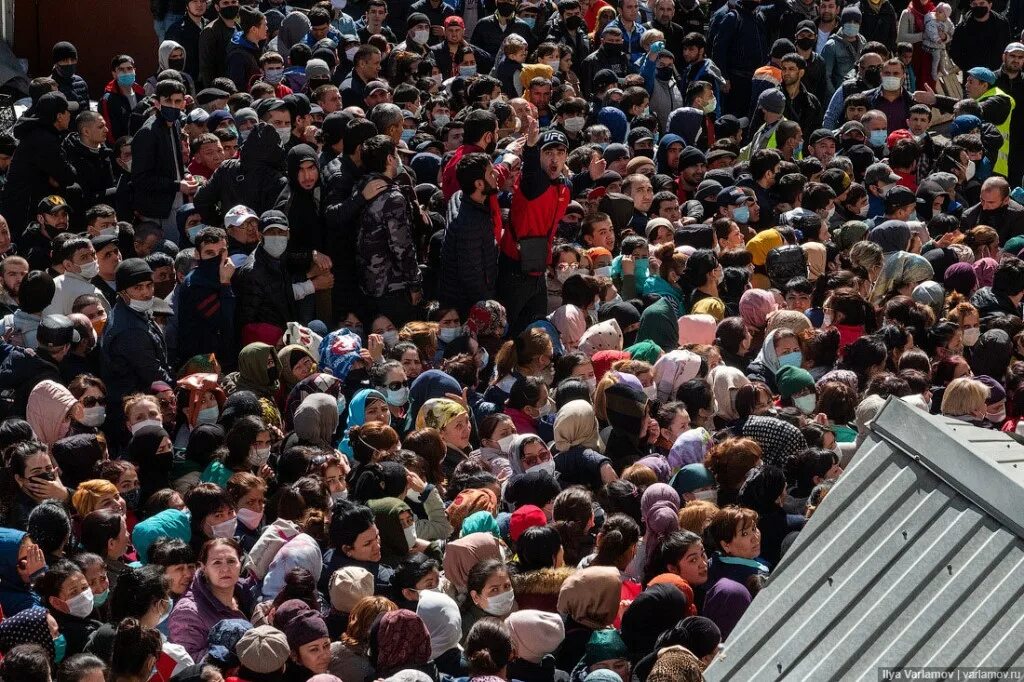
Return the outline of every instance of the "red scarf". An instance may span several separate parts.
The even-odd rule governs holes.
[[[935,6],[932,0],[925,0],[922,4],[916,0],[911,0],[908,8],[914,20],[914,33],[922,33],[924,30],[924,25],[925,15],[930,12],[934,11]]]

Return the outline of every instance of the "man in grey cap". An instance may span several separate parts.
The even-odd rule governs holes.
[[[780,89],[775,88],[764,91],[759,95],[752,125],[755,124],[759,114],[763,123],[756,130],[750,142],[741,152],[740,160],[748,160],[753,152],[768,148],[777,148],[776,133],[779,123],[783,118],[786,102],[785,94]]]
[[[71,320],[63,315],[49,315],[41,318],[36,334],[37,346],[34,353],[21,347],[13,347],[0,367],[0,413],[7,417],[24,415],[29,395],[38,383],[45,380],[61,383],[60,364],[71,348],[71,344],[79,342],[80,337]]]

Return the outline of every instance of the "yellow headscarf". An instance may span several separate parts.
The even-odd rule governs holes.
[[[747,242],[746,248],[752,255],[752,261],[755,266],[763,266],[766,262],[767,254],[773,249],[783,245],[784,241],[780,233],[773,228],[761,232],[756,235]]]
[[[443,398],[428,400],[420,409],[416,418],[416,428],[433,428],[440,431],[454,419],[462,414],[466,414],[465,408],[454,400]]]

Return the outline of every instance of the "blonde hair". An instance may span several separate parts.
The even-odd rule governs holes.
[[[636,486],[638,489],[642,490],[658,482],[657,474],[649,467],[638,463],[634,463],[623,470],[620,478],[629,482]]]
[[[985,404],[990,392],[989,388],[980,381],[966,377],[961,377],[951,381],[944,391],[940,410],[943,415],[955,417],[972,415],[985,408]]]
[[[518,335],[514,340],[505,341],[497,353],[495,359],[497,379],[501,379],[510,374],[516,369],[531,363],[539,357],[553,353],[553,347],[551,339],[543,329],[534,327],[526,330]]]
[[[598,383],[596,384],[593,402],[593,406],[595,414],[600,421],[607,422],[607,405],[605,395],[606,390],[613,385],[619,383],[619,375],[614,371],[607,371]]]
[[[705,500],[690,500],[679,510],[678,515],[680,530],[687,530],[703,537],[704,530],[709,524],[711,520],[720,509],[715,503]]]
[[[72,497],[72,505],[79,516],[83,518],[97,509],[103,498],[118,494],[118,489],[113,483],[105,479],[92,479],[80,483]]]
[[[398,606],[392,600],[379,596],[366,596],[357,602],[350,613],[346,630],[341,637],[341,644],[363,655],[369,643],[369,636],[371,627],[378,616],[391,611],[397,610]]]
[[[153,395],[138,393],[134,393],[123,398],[123,411],[127,420],[131,411],[138,405],[149,400],[160,412],[161,407],[158,399]]]

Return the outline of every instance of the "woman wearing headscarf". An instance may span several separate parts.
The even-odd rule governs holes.
[[[546,682],[559,679],[553,656],[565,638],[565,630],[562,620],[557,614],[533,609],[524,609],[512,613],[505,621],[516,652],[516,658],[508,665],[508,678],[527,682]]]
[[[445,398],[428,400],[420,409],[416,417],[416,428],[433,428],[438,430],[446,446],[446,454],[441,466],[446,476],[450,479],[458,463],[464,460],[469,452],[472,427],[468,411],[461,403]]]
[[[637,333],[636,341],[650,340],[657,344],[663,351],[667,352],[678,348],[679,344],[677,313],[668,299],[664,297],[646,308],[641,316],[640,326]]]
[[[567,304],[559,307],[546,318],[559,332],[560,340],[566,352],[572,352],[576,350],[587,328],[588,322],[586,314],[576,306]]]
[[[779,501],[786,489],[786,477],[782,469],[775,466],[765,465],[751,470],[739,492],[739,502],[741,506],[752,509],[758,513],[758,527],[761,533],[761,547],[760,556],[771,566],[776,566],[781,558],[784,541],[789,534],[797,532],[802,529],[806,521],[804,516],[787,513]]]
[[[765,290],[771,288],[771,283],[767,275],[765,267],[768,253],[774,249],[783,245],[784,241],[782,235],[773,228],[758,233],[747,242],[746,249],[751,253],[754,272],[751,277],[751,285],[754,289]]]
[[[712,444],[711,432],[701,427],[681,433],[672,446],[667,457],[667,463],[673,471],[692,464],[702,464],[708,451]]]
[[[617,473],[649,453],[647,442],[651,427],[657,430],[656,422],[650,418],[648,410],[648,398],[641,389],[628,383],[619,382],[609,386],[604,393],[605,409],[611,429],[604,452],[612,463]]]
[[[260,398],[273,399],[278,389],[279,368],[276,355],[272,346],[264,343],[255,342],[247,345],[239,352],[238,361],[238,371],[228,374],[223,381],[225,390],[229,395],[242,390],[250,391]]]
[[[757,442],[762,451],[762,458],[765,463],[783,467],[789,458],[807,447],[806,440],[800,429],[790,423],[777,418],[757,415],[750,415],[744,423],[741,435],[745,438],[749,438]]]
[[[507,314],[503,305],[496,300],[485,300],[477,303],[471,307],[466,320],[466,327],[468,332],[476,337],[479,344],[487,350],[490,358],[494,358],[508,333],[508,327]]]
[[[383,410],[376,409],[374,414],[381,413],[386,416],[386,424],[390,424],[390,414],[385,396],[379,391],[372,389],[363,389],[355,394],[348,406],[348,416],[346,424],[345,434],[338,446],[339,450],[353,460],[354,453],[349,438],[350,429],[355,426],[363,426],[367,420],[367,409],[375,405],[377,409],[382,406]]]
[[[140,499],[144,501],[157,491],[169,487],[171,470],[173,465],[173,451],[168,433],[161,427],[155,426],[147,426],[140,429],[133,434],[129,443],[127,460],[136,465],[140,487]]]
[[[278,396],[278,404],[284,407],[286,399],[296,384],[316,372],[316,358],[310,350],[303,345],[293,344],[284,347],[277,353],[278,363],[280,370],[280,388]]]
[[[992,285],[995,273],[998,267],[998,263],[995,259],[988,257],[977,259],[973,264],[973,268],[976,274],[977,278],[978,287],[991,287]]]
[[[877,306],[890,291],[898,291],[906,295],[910,294],[917,285],[932,278],[934,274],[931,264],[922,256],[904,251],[899,251],[884,254],[883,266],[880,274],[871,293],[871,302]]]
[[[636,554],[626,571],[627,576],[638,582],[643,579],[645,569],[647,564],[661,540],[679,529],[678,516],[680,501],[678,493],[668,484],[659,482],[648,487],[641,496],[641,517],[644,523],[645,533],[638,544]]]
[[[80,434],[66,437],[55,442],[51,449],[54,459],[61,470],[61,479],[69,489],[74,489],[83,481],[92,479],[94,466],[99,462],[106,459],[107,453],[105,445],[97,434]]]
[[[621,635],[634,665],[653,650],[658,637],[677,623],[686,613],[688,605],[684,593],[672,584],[658,584],[650,587],[636,597],[626,610],[622,618]]]
[[[1001,329],[991,329],[982,334],[972,350],[969,363],[975,376],[989,376],[1001,381],[1006,372],[1013,354],[1013,344],[1008,334]]]
[[[775,376],[781,366],[793,364],[799,367],[802,361],[802,353],[799,340],[795,333],[785,329],[778,329],[767,333],[758,356],[748,365],[747,377],[752,381],[759,381],[765,383],[774,394],[778,392]]]
[[[374,514],[376,525],[380,534],[381,554],[381,562],[387,566],[395,567],[408,556],[411,550],[418,547],[415,529],[415,519],[408,505],[402,500],[392,497],[385,497],[368,501],[368,506]]]
[[[332,450],[335,442],[335,435],[339,422],[336,399],[328,394],[315,393],[306,397],[296,410],[294,417],[294,432],[285,443],[285,448],[295,445],[310,445],[321,449]]]
[[[417,603],[416,612],[423,622],[429,632],[431,652],[430,659],[440,673],[456,677],[465,676],[468,670],[459,645],[462,636],[461,613],[457,603],[447,595],[436,591],[426,590],[421,593]]]
[[[614,318],[618,324],[623,336],[623,346],[627,347],[635,344],[636,334],[640,320],[640,314],[636,307],[630,302],[617,300],[601,304],[599,311],[599,320],[603,321]]]
[[[750,349],[760,348],[763,342],[768,319],[778,308],[778,304],[773,294],[765,289],[749,289],[742,294],[739,305],[739,312],[751,336]]]
[[[600,566],[580,569],[565,580],[559,592],[557,610],[565,619],[565,638],[556,656],[556,667],[561,670],[571,670],[582,659],[592,632],[610,627],[618,615],[621,592],[621,579],[618,569],[610,566]]]
[[[433,680],[439,679],[436,666],[430,660],[432,651],[430,634],[421,618],[415,612],[405,609],[399,609],[382,614],[371,626],[369,640],[369,658],[374,667],[376,675],[384,678],[400,671],[419,671]]]
[[[444,591],[454,598],[467,594],[467,579],[470,569],[479,562],[489,559],[502,559],[502,552],[499,540],[489,533],[474,533],[450,542],[446,545],[443,560],[444,577],[446,585]]]
[[[817,242],[806,242],[800,246],[804,252],[807,263],[807,279],[812,282],[816,282],[818,278],[825,274],[827,263],[827,250],[824,244]]]
[[[38,383],[30,392],[26,407],[26,420],[32,427],[37,439],[47,445],[51,445],[70,433],[72,420],[79,421],[84,417],[84,408],[65,386],[51,380],[45,380]]]
[[[590,357],[601,351],[618,351],[623,349],[623,336],[617,321],[613,318],[598,323],[585,330],[580,339],[578,345],[579,350]]]
[[[317,372],[298,382],[290,391],[284,405],[283,418],[285,428],[290,431],[293,427],[293,419],[295,411],[305,398],[314,393],[321,393],[329,395],[337,401],[341,398],[342,402],[338,411],[342,413],[346,405],[343,395],[341,382],[335,376],[325,373]]]
[[[596,490],[606,483],[616,480],[617,476],[609,459],[601,454],[602,446],[599,435],[599,425],[592,405],[584,400],[573,400],[563,406],[556,415],[554,426],[554,434],[555,468],[559,475],[559,481],[565,487],[572,485],[582,485],[591,490]]]
[[[654,381],[657,392],[657,399],[663,403],[674,400],[678,389],[682,384],[695,378],[699,375],[702,368],[706,366],[701,357],[691,351],[683,350],[670,350],[660,357],[653,366]]]
[[[953,250],[946,247],[936,247],[928,250],[921,254],[929,261],[932,266],[934,274],[934,280],[940,284],[945,284],[945,274],[950,267],[959,262],[957,255]]]
[[[957,261],[947,267],[944,273],[943,283],[945,288],[948,293],[956,292],[966,297],[970,297],[978,287],[977,275],[971,263]]]
[[[400,435],[404,436],[415,428],[415,420],[421,409],[428,400],[461,395],[463,390],[461,384],[450,375],[440,370],[432,369],[423,372],[411,382],[409,396],[409,405],[407,415],[407,424],[404,430],[399,430]]]
[[[183,495],[189,490],[200,482],[201,474],[213,459],[215,454],[223,444],[225,436],[224,429],[216,424],[201,424],[191,432],[185,450],[184,458],[175,461],[172,467],[171,476],[172,488]]]
[[[554,475],[556,470],[555,462],[544,440],[535,434],[522,434],[514,436],[509,454],[509,462],[513,476],[525,473],[532,470],[544,470]]]
[[[58,663],[63,660],[67,645],[63,635],[53,636],[57,629],[49,625],[49,615],[47,609],[40,606],[35,606],[6,617],[0,624],[0,654],[7,655],[14,646],[25,644],[39,645],[48,656],[51,662]]]
[[[739,416],[735,408],[735,394],[739,388],[751,382],[740,369],[721,364],[709,373],[708,379],[711,384],[718,408],[714,417],[716,427],[722,428],[731,424],[738,420]]]
[[[196,373],[185,376],[178,380],[176,396],[178,408],[177,428],[174,435],[175,448],[184,448],[193,429],[201,424],[216,424],[226,401],[226,395],[218,383],[217,375],[212,373]]]

